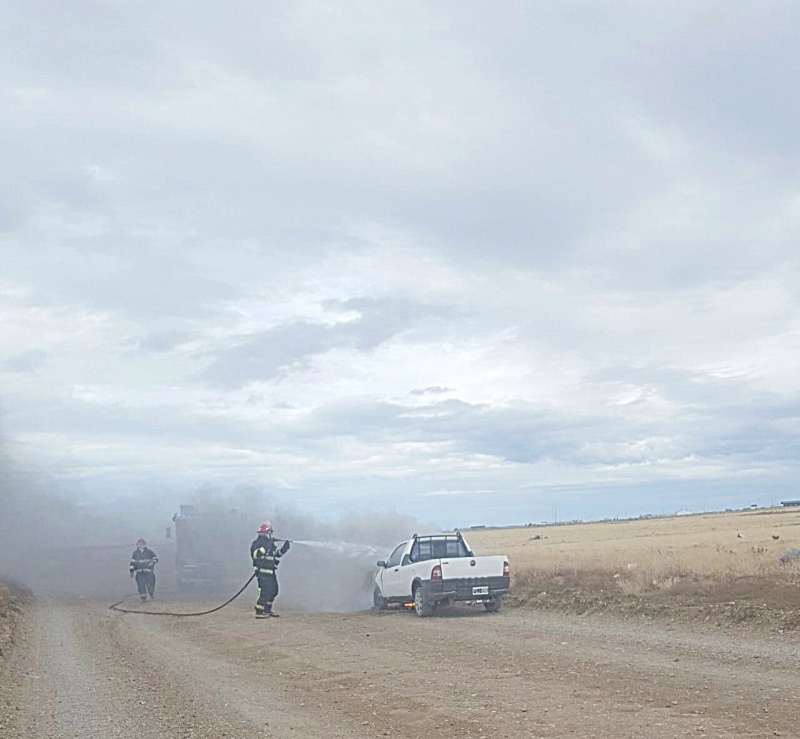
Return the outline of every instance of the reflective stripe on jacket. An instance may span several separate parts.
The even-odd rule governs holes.
[[[255,540],[251,546],[251,553],[253,566],[257,574],[266,575],[274,575],[282,554],[274,541],[261,537]]]
[[[137,549],[134,551],[130,561],[130,567],[129,569],[131,573],[149,572],[153,572],[158,559],[154,552],[150,549],[146,547],[141,550]]]

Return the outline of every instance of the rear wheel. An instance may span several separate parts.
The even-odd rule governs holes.
[[[383,597],[379,588],[375,587],[373,594],[373,601],[374,605],[377,610],[382,611],[387,610],[387,600]]]
[[[496,612],[500,610],[502,603],[502,598],[498,596],[491,600],[484,601],[484,607],[486,611],[491,612]]]
[[[417,586],[414,592],[414,605],[416,614],[420,617],[427,617],[433,614],[434,604],[424,595],[422,586]]]

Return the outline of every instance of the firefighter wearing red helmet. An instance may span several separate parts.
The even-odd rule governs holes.
[[[146,546],[146,541],[141,538],[137,541],[137,546],[132,555],[129,569],[131,578],[135,577],[138,591],[141,600],[145,601],[149,595],[150,599],[154,601],[154,594],[156,581],[155,577],[154,568],[158,560],[154,552]]]
[[[258,584],[258,599],[255,606],[255,617],[259,619],[279,616],[272,609],[273,603],[278,593],[277,569],[281,557],[290,549],[290,542],[286,541],[278,548],[271,523],[267,522],[261,525],[257,533],[257,537],[251,544],[250,552]]]

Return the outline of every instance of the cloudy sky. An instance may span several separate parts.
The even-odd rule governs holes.
[[[787,2],[478,2],[463,0],[130,3],[6,1],[0,14],[0,396],[3,435],[14,458],[43,472],[60,493],[88,500],[129,497],[146,488],[178,501],[198,486],[252,484],[319,515],[392,510],[453,526],[733,507],[800,497],[798,445],[800,426],[800,83],[800,7]]]

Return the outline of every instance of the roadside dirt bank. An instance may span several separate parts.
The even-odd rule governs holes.
[[[800,736],[795,700],[800,686],[800,638],[795,634],[770,634],[748,628],[719,629],[700,623],[690,630],[661,620],[555,613],[519,607],[495,614],[458,607],[426,620],[405,612],[335,614],[284,612],[282,618],[256,622],[248,602],[238,602],[208,617],[180,619],[118,614],[96,599],[39,600],[21,622],[17,642],[3,679],[0,737],[251,737],[255,736],[367,738],[385,736],[426,737],[747,737]],[[171,606],[195,610],[197,602]]]
[[[704,577],[689,575],[671,577],[668,584],[655,583],[635,593],[625,592],[612,573],[580,570],[560,573],[544,573],[529,569],[519,572],[507,601],[510,606],[582,615],[603,613],[624,617],[651,617],[674,623],[694,624],[705,623],[724,628],[734,625],[748,625],[763,631],[778,633],[800,630],[800,574],[793,572],[782,577],[768,576]]]
[[[32,602],[32,594],[28,589],[12,580],[0,577],[0,672],[11,652],[15,638],[16,624],[28,605]]]

